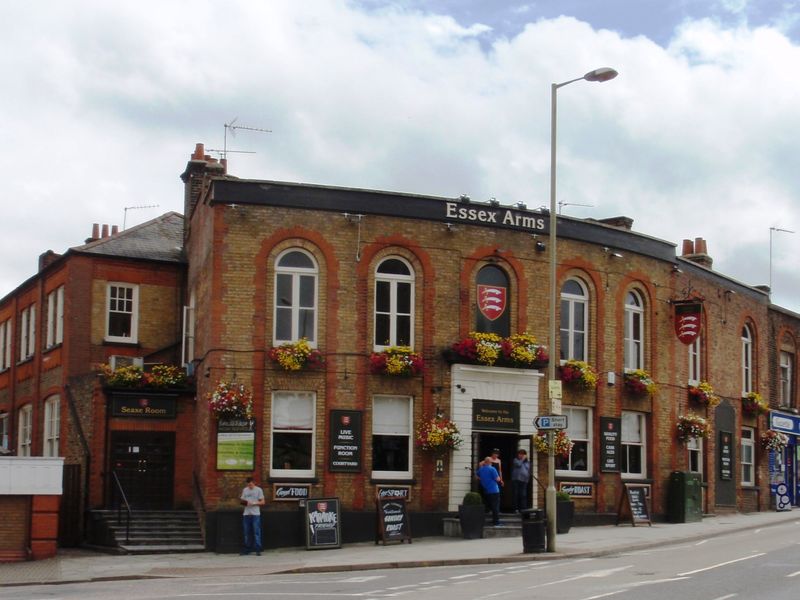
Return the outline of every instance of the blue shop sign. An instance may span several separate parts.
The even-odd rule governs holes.
[[[789,414],[771,411],[769,415],[769,425],[771,429],[793,435],[800,436],[800,416]]]

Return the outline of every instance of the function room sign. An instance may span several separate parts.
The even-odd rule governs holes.
[[[123,417],[167,419],[176,419],[176,409],[177,395],[138,393],[127,393],[113,392],[111,398],[111,414],[115,417]]]
[[[362,468],[362,412],[350,410],[331,410],[330,415],[330,433],[329,472],[361,472]]]
[[[621,449],[620,428],[621,430],[621,419],[614,417],[600,417],[601,439],[601,460],[600,467],[602,472],[620,472],[619,458]]]
[[[518,402],[506,402],[475,399],[473,402],[473,413],[472,426],[474,430],[512,432],[516,433],[520,431],[520,407]]]

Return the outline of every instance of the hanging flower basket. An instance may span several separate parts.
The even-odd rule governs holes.
[[[439,454],[457,449],[462,445],[463,441],[458,428],[454,422],[442,417],[437,417],[427,418],[426,416],[418,427],[416,433],[416,445],[423,450]]]
[[[394,346],[380,352],[372,353],[370,357],[370,371],[375,374],[380,374],[394,376],[414,376],[423,372],[424,368],[424,361],[422,355],[413,351],[410,347],[402,346]]]
[[[704,381],[695,386],[689,385],[688,388],[688,395],[689,399],[699,404],[712,408],[716,407],[720,402],[720,398],[715,394],[712,386],[708,382]]]
[[[176,366],[161,364],[153,365],[148,372],[137,366],[131,365],[112,370],[110,365],[105,364],[100,367],[106,383],[110,387],[119,387],[143,389],[165,389],[186,387],[187,377],[184,369]]]
[[[768,412],[769,408],[768,404],[758,392],[750,392],[742,398],[742,408],[745,413],[750,416],[756,416]]]
[[[554,455],[561,456],[567,459],[574,445],[564,430],[557,430],[553,437],[553,449]],[[540,433],[533,438],[535,450],[539,453],[549,454],[550,447],[548,442],[546,433]]]
[[[306,338],[302,338],[297,342],[284,344],[270,349],[269,354],[269,358],[275,362],[282,368],[287,371],[296,371],[320,369],[324,367],[324,358],[320,351],[312,348]]]
[[[641,396],[646,395],[653,395],[657,391],[658,387],[654,380],[645,370],[638,369],[624,373],[624,384],[626,389],[632,394]]]
[[[761,434],[761,445],[764,450],[776,452],[782,452],[789,442],[789,439],[787,435],[781,432],[773,430],[767,430]]]
[[[549,356],[546,346],[537,343],[535,337],[527,333],[516,334],[506,338],[493,333],[470,332],[467,338],[453,344],[449,350],[444,353],[446,359],[451,362],[460,362],[472,364],[480,364],[488,366],[503,366],[517,368],[540,368],[548,364]]]
[[[252,404],[253,398],[252,393],[245,385],[228,381],[220,381],[212,392],[208,393],[208,404],[209,410],[216,419],[223,417],[235,417],[252,418]]]
[[[711,430],[710,425],[705,418],[690,412],[688,415],[679,415],[677,425],[677,436],[681,441],[685,441],[691,438],[708,438]]]
[[[568,385],[588,389],[595,389],[598,381],[598,375],[596,370],[586,362],[577,360],[568,360],[565,364],[560,366],[560,377],[561,381]]]

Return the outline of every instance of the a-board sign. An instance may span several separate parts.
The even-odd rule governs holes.
[[[733,446],[732,433],[728,431],[719,431],[719,474],[721,480],[731,480],[733,477]]]
[[[649,485],[645,484],[624,484],[624,490],[619,505],[616,524],[618,525],[624,516],[628,516],[633,526],[637,524],[645,523],[652,525],[649,509],[648,501],[649,491]]]
[[[621,448],[621,439],[620,435],[621,429],[621,419],[614,417],[600,417],[600,432],[601,436],[600,449],[601,453],[600,470],[604,472],[620,472],[619,460]]]
[[[376,500],[387,500],[391,499],[408,501],[410,498],[411,487],[407,485],[382,485],[376,487]]]
[[[306,549],[316,549],[337,548],[341,547],[340,517],[339,508],[339,498],[316,498],[306,500],[304,513],[306,533]]]
[[[310,494],[310,484],[278,483],[273,484],[273,501],[297,501],[306,500]]]
[[[330,435],[329,472],[362,472],[362,412],[350,410],[331,410],[330,415]]]
[[[406,508],[406,501],[397,499],[385,499],[376,501],[377,515],[377,534],[375,543],[382,541],[384,545],[388,542],[393,542],[398,541],[402,543],[407,540],[412,543],[410,523]]]

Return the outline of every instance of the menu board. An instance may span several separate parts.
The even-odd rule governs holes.
[[[733,448],[732,433],[728,431],[719,431],[719,474],[721,480],[731,480],[733,477]]]
[[[339,498],[307,499],[305,509],[306,549],[316,549],[337,548],[341,546],[339,503]]]
[[[330,415],[330,435],[329,472],[361,472],[362,468],[362,412],[350,410],[331,410]]]
[[[385,499],[376,501],[378,522],[376,542],[382,541],[384,545],[388,542],[396,541],[403,542],[407,540],[412,543],[409,518],[406,509],[406,502],[398,499]]]
[[[617,519],[617,526],[624,515],[628,515],[633,526],[639,523],[646,523],[650,526],[652,525],[648,503],[649,485],[625,484],[624,491],[620,500]]]
[[[613,417],[601,417],[600,420],[601,445],[600,444],[601,455],[600,470],[604,472],[619,472],[620,441],[621,419]]]

